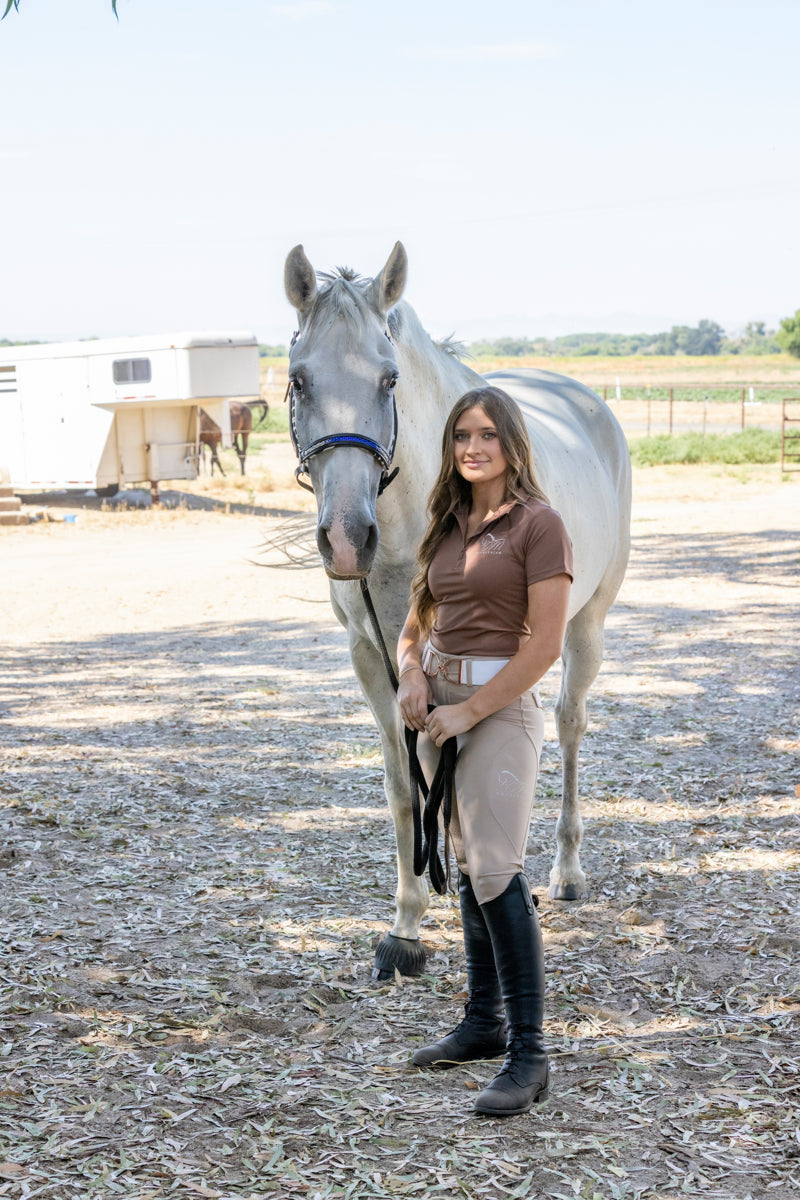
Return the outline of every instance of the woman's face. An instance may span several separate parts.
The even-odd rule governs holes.
[[[461,476],[472,485],[486,484],[506,475],[508,464],[501,448],[500,441],[495,425],[480,406],[474,406],[463,413],[457,422],[454,431],[454,448],[456,469]]]

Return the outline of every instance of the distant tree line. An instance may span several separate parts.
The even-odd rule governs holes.
[[[793,316],[783,319],[779,331],[767,331],[764,322],[749,322],[740,336],[734,339],[725,337],[723,328],[713,321],[701,320],[696,327],[673,326],[668,333],[652,334],[631,334],[587,333],[565,335],[553,339],[503,338],[473,342],[466,348],[472,356],[505,358],[529,356],[626,356],[639,354],[666,355],[684,354],[691,355],[739,354],[754,355],[784,352],[800,359],[800,308]],[[259,344],[259,356],[264,357],[288,357],[289,349],[285,344]],[[0,338],[0,347],[42,343],[36,342],[16,342]]]
[[[776,339],[783,351],[795,357],[800,357],[800,309],[791,317],[784,318],[776,335]]]
[[[780,352],[782,348],[792,353],[782,339],[781,334],[766,330],[764,322],[749,322],[739,338],[727,338],[721,325],[709,320],[701,320],[696,327],[674,325],[669,332],[653,334],[578,333],[554,338],[502,338],[470,343],[469,350],[473,356],[519,357],[524,356],[590,356],[667,355],[768,354]],[[800,310],[797,311],[798,356],[800,354]]]

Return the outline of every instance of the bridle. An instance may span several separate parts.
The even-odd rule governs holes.
[[[379,496],[399,474],[399,468],[390,471],[398,434],[398,418],[396,402],[393,396],[393,425],[391,439],[388,447],[362,434],[347,432],[328,435],[314,440],[303,447],[299,442],[296,424],[296,405],[294,385],[290,376],[284,400],[289,402],[289,428],[292,444],[299,461],[295,474],[298,484],[306,490],[313,492],[313,487],[302,479],[301,475],[309,475],[308,464],[311,458],[324,451],[343,446],[351,446],[365,451],[373,456],[382,468],[378,489]],[[296,330],[292,337],[290,351],[301,334]],[[390,334],[386,331],[385,335],[391,343]]]

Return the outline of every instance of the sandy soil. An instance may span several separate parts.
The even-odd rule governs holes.
[[[581,763],[590,900],[566,907],[545,899],[560,781],[552,722],[529,849],[548,955],[547,1033],[554,1065],[553,1098],[542,1112],[505,1123],[472,1118],[471,1099],[493,1068],[486,1063],[440,1075],[409,1070],[409,1051],[450,1023],[463,1003],[465,981],[457,910],[451,898],[435,898],[424,923],[429,969],[419,981],[371,982],[372,945],[392,921],[393,853],[374,728],[350,673],[343,635],[329,611],[322,573],[256,566],[261,541],[310,500],[293,485],[287,447],[267,447],[251,478],[167,493],[161,510],[48,497],[49,521],[1,531],[3,669],[0,678],[0,926],[4,949],[0,978],[0,1196],[283,1197],[459,1195],[617,1197],[789,1197],[800,1190],[797,909],[800,859],[799,477],[782,483],[777,468],[659,468],[635,474],[634,552],[623,592],[609,619],[606,662],[595,691]],[[543,688],[551,709],[558,681],[554,670]]]

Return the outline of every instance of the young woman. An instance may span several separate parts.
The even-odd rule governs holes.
[[[549,1074],[542,1029],[544,989],[543,947],[538,921],[523,865],[543,735],[543,716],[535,685],[561,654],[572,575],[572,548],[559,514],[549,507],[534,475],[527,432],[517,405],[500,389],[485,386],[460,397],[443,430],[442,467],[429,502],[430,523],[419,550],[419,571],[412,584],[411,608],[398,643],[400,712],[407,727],[420,731],[417,755],[430,781],[444,741],[456,735],[458,754],[450,834],[459,869],[459,891],[470,992],[465,1018],[447,1037],[413,1054],[415,1066],[443,1066],[507,1054],[501,1071],[476,1099],[475,1111],[500,1116],[524,1112],[548,1096]]]

